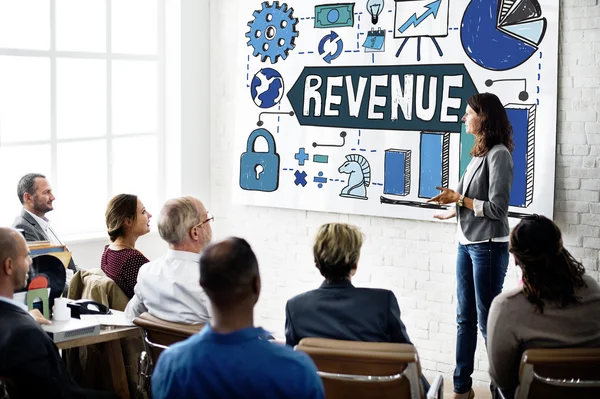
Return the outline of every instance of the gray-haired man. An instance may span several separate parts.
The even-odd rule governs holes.
[[[210,317],[208,307],[208,299],[199,284],[200,276],[199,266],[200,254],[213,238],[210,224],[214,219],[199,200],[193,197],[187,196],[167,201],[161,210],[158,223],[159,235],[170,245],[167,253],[160,258],[144,265],[139,271],[137,283],[134,289],[134,294],[125,311],[128,318],[135,318],[145,311],[166,321],[190,324],[207,323]]]

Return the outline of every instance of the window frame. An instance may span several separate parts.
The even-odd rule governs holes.
[[[56,46],[57,25],[56,16],[56,0],[49,0],[50,12],[50,50],[36,50],[0,47],[0,57],[6,56],[43,58],[50,60],[50,139],[30,141],[32,140],[2,142],[0,136],[0,146],[6,149],[13,147],[25,148],[35,145],[50,145],[50,171],[39,171],[47,174],[55,191],[60,192],[60,185],[65,183],[58,175],[58,144],[103,140],[106,144],[106,203],[114,195],[113,190],[113,141],[117,139],[137,137],[155,137],[157,153],[156,204],[164,203],[167,190],[166,149],[166,117],[167,109],[166,98],[167,94],[166,47],[167,40],[166,23],[166,0],[156,0],[157,12],[157,43],[156,54],[152,55],[117,53],[112,53],[112,0],[105,0],[106,14],[106,48],[104,52],[66,51],[57,51]],[[58,59],[85,59],[104,60],[106,64],[106,130],[103,135],[83,137],[58,138],[57,129],[57,63]],[[112,117],[113,97],[112,83],[113,61],[138,61],[155,62],[157,71],[157,97],[156,112],[157,120],[156,131],[130,132],[122,134],[114,134]],[[94,233],[81,229],[68,235],[76,240],[79,236],[88,237]]]

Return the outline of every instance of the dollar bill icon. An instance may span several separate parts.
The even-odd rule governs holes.
[[[342,27],[352,27],[354,24],[354,3],[340,3],[338,4],[319,5],[315,6],[315,28],[327,28]]]

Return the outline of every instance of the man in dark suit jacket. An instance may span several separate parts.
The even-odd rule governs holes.
[[[0,375],[10,380],[7,386],[11,399],[27,398],[114,398],[114,394],[85,390],[76,385],[69,375],[54,343],[27,311],[26,305],[13,301],[13,292],[25,287],[31,261],[26,243],[20,233],[14,229],[0,228],[0,326]]]
[[[316,266],[325,279],[320,288],[300,294],[289,300],[286,306],[286,320],[285,331],[287,345],[296,346],[303,337],[315,337],[345,340],[371,342],[411,343],[403,323],[400,318],[400,309],[396,298],[392,291],[383,289],[357,288],[352,285],[351,280],[357,269],[363,238],[362,233],[354,226],[338,223],[321,225],[316,237],[313,252]]]
[[[62,245],[62,242],[58,238],[49,224],[48,220],[45,216],[46,213],[53,210],[53,202],[55,198],[51,188],[45,176],[37,173],[29,173],[21,178],[17,188],[19,199],[23,207],[20,215],[16,217],[12,227],[21,231],[26,241],[48,241],[55,245]],[[75,265],[73,259],[71,259],[68,266],[69,269],[76,271]]]
[[[289,300],[286,306],[286,322],[285,331],[287,345],[296,346],[303,337],[315,337],[354,341],[375,342],[406,343],[411,344],[405,326],[400,318],[400,309],[396,298],[392,291],[381,289],[360,288],[354,287],[349,278],[341,281],[324,281],[318,289],[306,292]]]
[[[286,303],[286,320],[285,325],[286,345],[296,346],[302,338],[311,337],[370,342],[411,343],[403,323],[400,318],[400,309],[396,298],[392,291],[384,289],[357,288],[352,285],[351,280],[357,269],[363,238],[362,233],[354,226],[338,223],[321,225],[316,237],[313,252],[316,266],[325,279],[320,288],[297,295]],[[422,377],[425,392],[430,388],[426,379]]]

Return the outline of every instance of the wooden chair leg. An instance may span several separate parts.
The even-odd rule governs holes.
[[[110,370],[113,388],[117,396],[122,399],[130,399],[130,395],[121,346],[120,340],[114,340],[104,343],[105,348],[104,352],[107,357]]]

